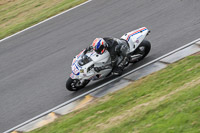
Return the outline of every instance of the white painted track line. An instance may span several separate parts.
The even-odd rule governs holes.
[[[67,10],[56,15],[49,18],[34,25],[25,29],[14,34],[4,38],[0,40],[0,43],[8,39],[21,33],[35,27],[50,20],[59,16],[72,10],[86,4],[92,1],[93,0],[89,0],[81,4]]]

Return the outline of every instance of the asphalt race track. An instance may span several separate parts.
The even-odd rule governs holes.
[[[91,84],[83,90],[74,93],[70,92],[65,89],[65,83],[71,71],[71,64],[72,58],[88,45],[97,37],[106,37],[104,36],[120,37],[125,33],[144,26],[151,30],[151,33],[148,38],[152,44],[152,49],[148,57],[143,60],[143,61],[129,67],[126,71],[137,67],[163,55],[200,37],[200,0],[94,0],[82,6],[81,6],[53,19],[28,30],[6,40],[0,43],[0,132],[5,131],[64,102],[91,89],[99,84]]]

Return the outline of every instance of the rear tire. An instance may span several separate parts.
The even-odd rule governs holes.
[[[85,87],[90,81],[91,80],[87,80],[83,81],[82,85],[78,85],[80,81],[81,80],[75,79],[71,79],[73,78],[69,77],[66,83],[66,89],[70,91],[77,91]]]
[[[130,63],[135,63],[141,60],[147,56],[151,49],[151,43],[149,41],[145,40],[143,40],[137,49],[134,51],[132,55],[141,54],[142,56],[143,57],[139,57],[137,60],[133,61],[130,61]]]
[[[141,60],[145,57],[147,56],[151,49],[151,43],[147,40],[143,40],[140,45],[137,49],[139,52],[140,47],[145,47],[144,56],[143,54],[142,58],[139,59]]]

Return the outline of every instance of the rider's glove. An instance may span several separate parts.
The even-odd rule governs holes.
[[[86,48],[85,51],[84,50],[83,55],[85,55],[88,51]]]
[[[88,47],[87,47],[83,53],[84,53],[84,55],[93,48],[90,46]]]

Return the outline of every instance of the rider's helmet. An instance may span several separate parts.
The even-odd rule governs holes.
[[[97,38],[93,41],[92,46],[94,51],[99,54],[103,54],[105,52],[106,46],[105,44],[107,43],[102,39],[104,38]]]

